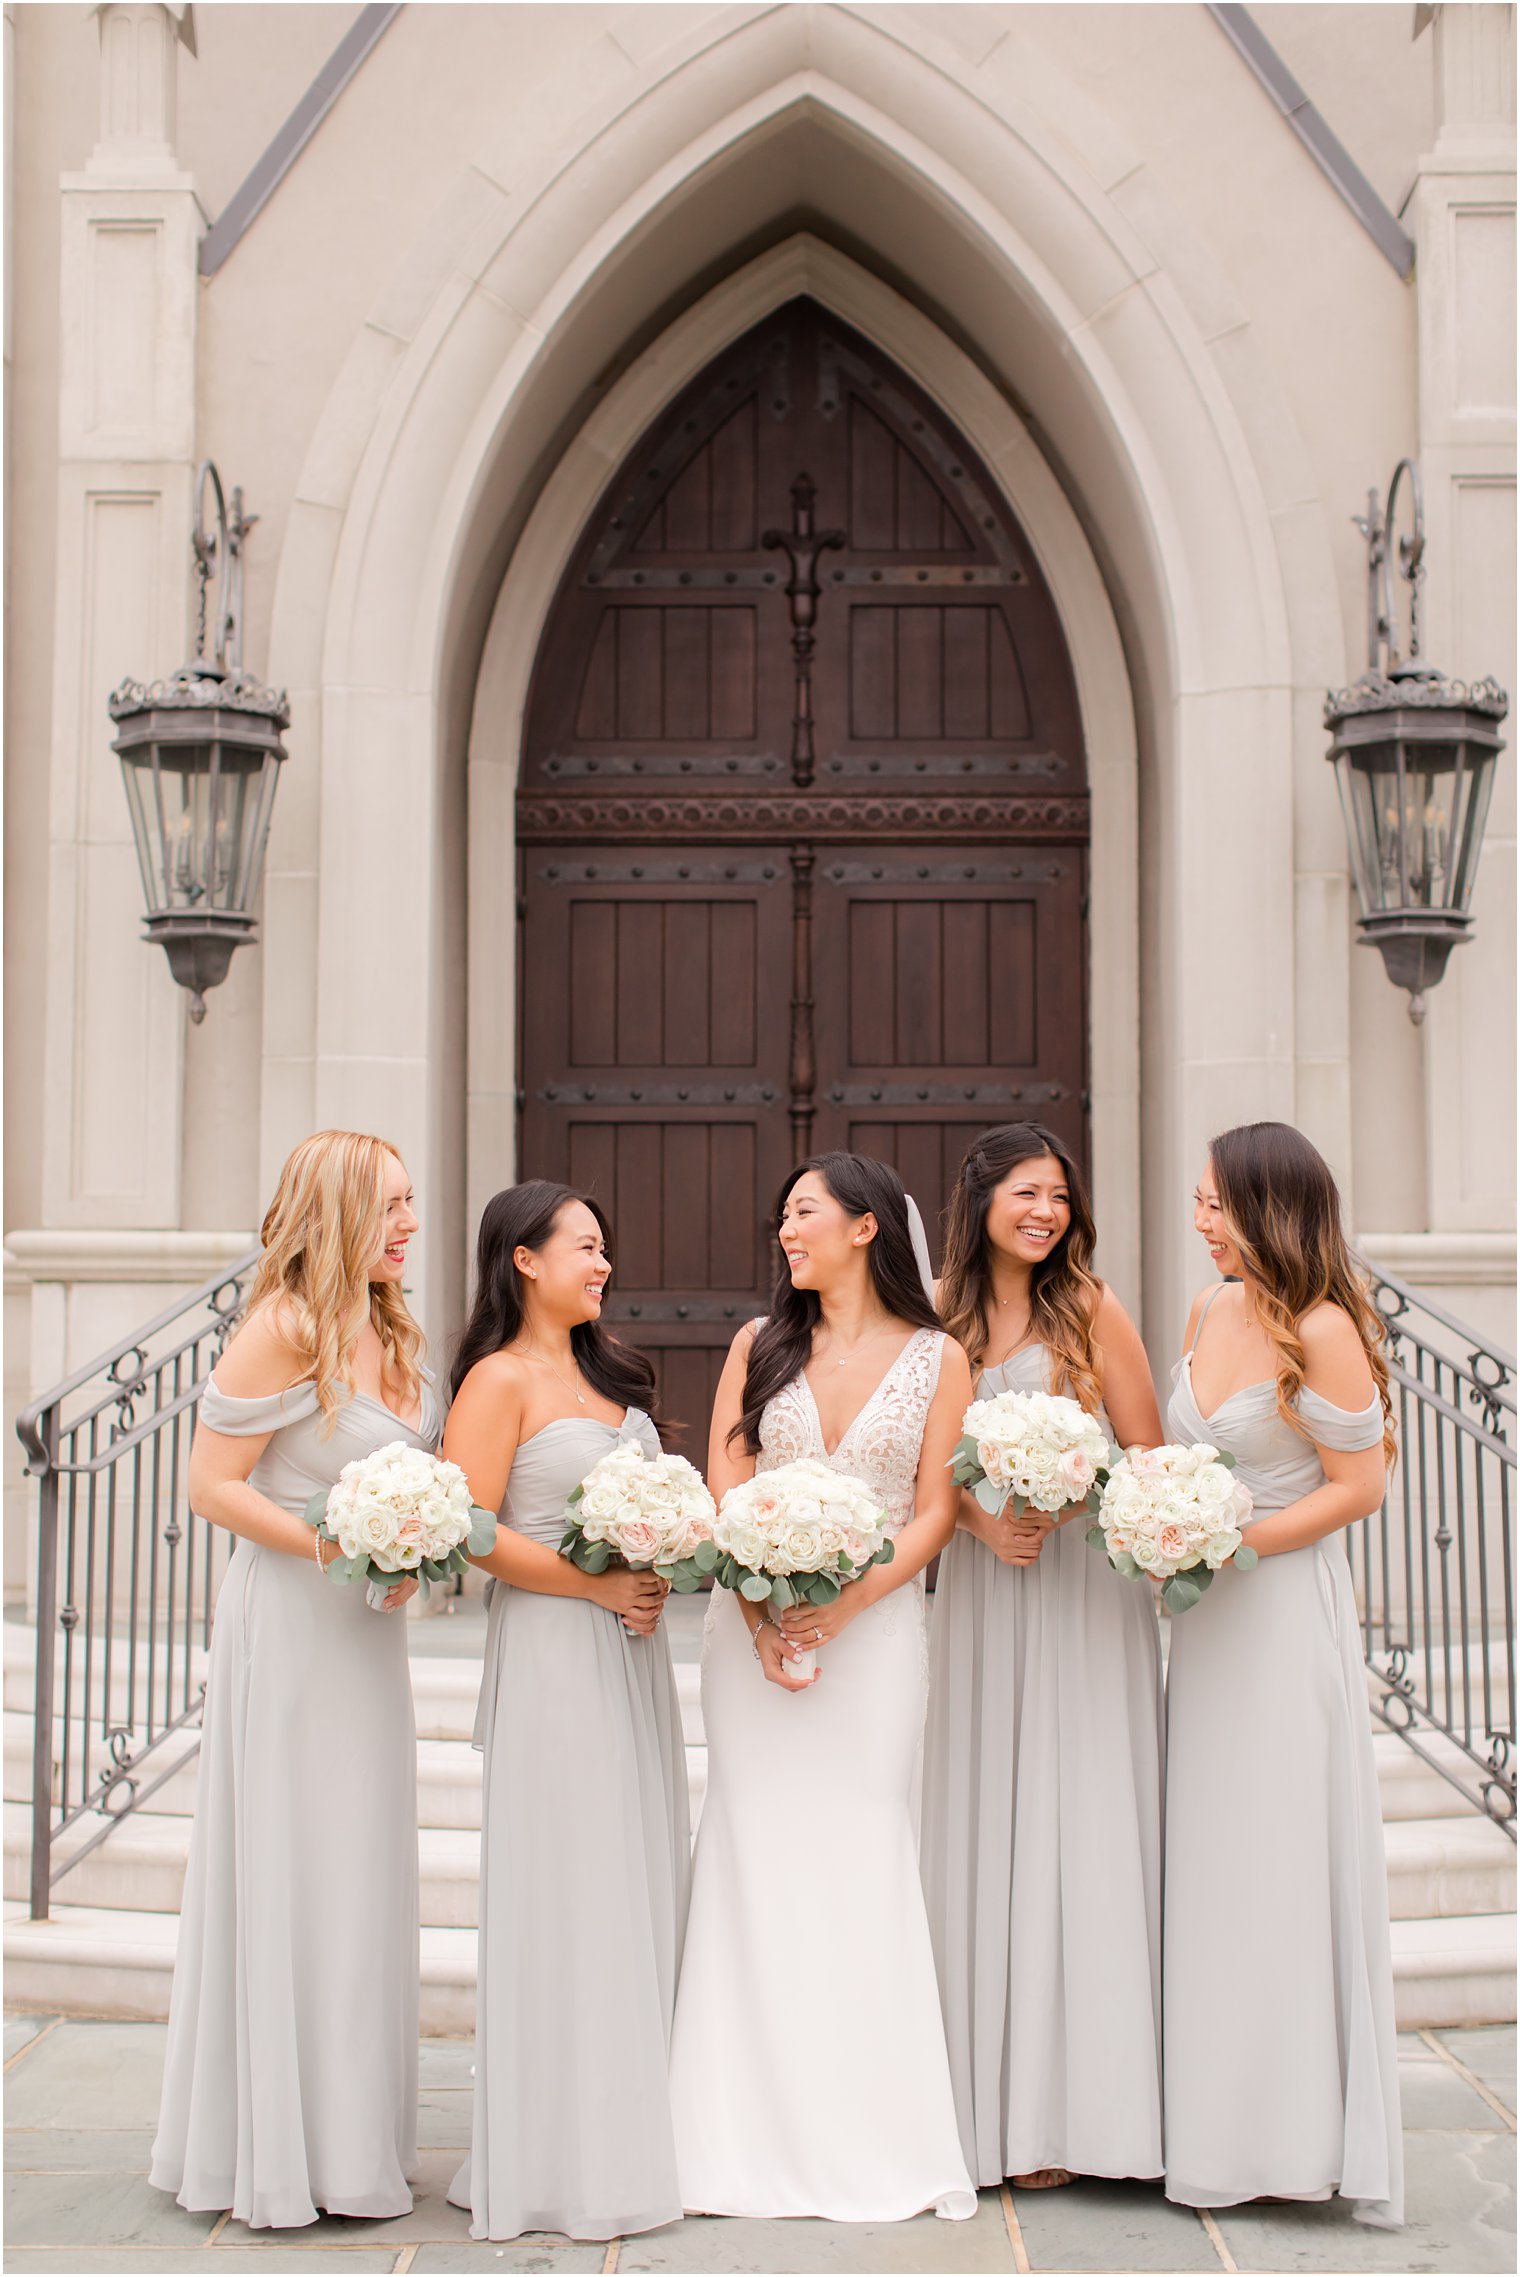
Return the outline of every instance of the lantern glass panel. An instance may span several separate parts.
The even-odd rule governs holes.
[[[156,913],[170,907],[164,872],[164,838],[152,744],[145,744],[122,753],[123,774],[148,913]]]
[[[1496,754],[1490,749],[1468,743],[1462,750],[1463,761],[1453,785],[1453,824],[1451,840],[1451,906],[1466,913],[1470,906],[1495,773]]]
[[[224,743],[219,746],[211,806],[210,865],[208,876],[209,906],[218,909],[247,909],[248,828],[256,802],[255,789],[263,764],[263,753]]]
[[[1449,904],[1453,788],[1459,747],[1452,743],[1421,743],[1407,745],[1404,796],[1404,837],[1408,866],[1407,875],[1408,907],[1445,909]]]
[[[1401,747],[1395,739],[1384,743],[1358,746],[1340,759],[1337,768],[1355,866],[1357,888],[1364,916],[1405,905],[1405,794]]]

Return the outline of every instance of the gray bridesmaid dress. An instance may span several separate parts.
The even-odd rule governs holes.
[[[363,1589],[326,1580],[314,1562],[239,1539],[218,1596],[208,1670],[197,1804],[181,1910],[160,2113],[149,2178],[190,2210],[228,2209],[252,2227],[298,2227],[330,2213],[387,2218],[409,2211],[416,2151],[419,1929],[415,1730],[404,1614],[371,1611]],[[441,1424],[428,1386],[416,1430],[367,1395],[346,1393],[329,1432],[311,1381],[260,1400],[225,1396],[212,1380],[201,1397],[200,1422],[226,1436],[273,1434],[249,1476],[255,1489],[295,1514],[348,1463],[396,1440],[434,1449]]]
[[[1087,1543],[1081,1518],[1059,1527],[1031,1567],[1007,1567],[977,1538],[957,1529],[940,1563],[931,1629],[931,1682],[925,1753],[921,1867],[933,1936],[962,2144],[978,2186],[1051,2166],[1108,2178],[1161,2174],[1161,1887],[1163,1708],[1157,1620],[1151,1590],[1121,1577]],[[1045,1347],[1030,1344],[980,1376],[976,1395],[1049,1389]]]
[[[471,2236],[502,2241],[536,2229],[601,2240],[678,2221],[681,2211],[666,2067],[688,1890],[690,1839],[687,1776],[679,1707],[665,1629],[634,1638],[615,1614],[591,1603],[492,1583],[476,1739],[484,1754],[475,2092],[471,2149],[448,2194],[472,2212]],[[631,1408],[620,1427],[581,1417],[553,1420],[517,1448],[499,1522],[556,1549],[564,1531],[567,1497],[597,1461],[623,1440],[660,1451],[650,1418]]]
[[[1168,1678],[1165,1976],[1167,2196],[1186,2205],[1211,2208],[1265,2196],[1312,2200],[1342,2194],[1361,2220],[1392,2228],[1402,2222],[1402,2153],[1385,1855],[1362,1651],[1344,1535],[1261,1560],[1249,1573],[1221,1572],[1203,1600],[1172,1623]],[[1316,1448],[1278,1416],[1274,1381],[1246,1385],[1204,1418],[1192,1389],[1191,1354],[1181,1362],[1167,1417],[1171,1437],[1231,1451],[1259,1516],[1288,1507],[1326,1481]],[[1297,1408],[1319,1445],[1350,1452],[1378,1446],[1384,1425],[1379,1400],[1353,1415],[1304,1388]]]

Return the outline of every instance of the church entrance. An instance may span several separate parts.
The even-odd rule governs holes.
[[[594,1191],[618,1233],[609,1320],[656,1359],[668,1412],[700,1419],[735,1327],[766,1305],[775,1257],[768,1211],[791,1164],[836,1146],[890,1159],[920,1200],[931,1233],[965,1143],[988,1123],[1028,1116],[1049,1122],[1087,1155],[1087,779],[1075,684],[1059,620],[1026,538],[967,442],[887,357],[812,301],[794,300],[724,353],[644,435],[602,498],[555,598],[533,678],[518,795],[520,1175],[560,1178]]]

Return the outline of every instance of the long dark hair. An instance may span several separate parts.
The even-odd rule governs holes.
[[[987,1349],[990,1335],[992,1265],[986,1218],[993,1191],[1020,1162],[1050,1157],[1060,1165],[1069,1196],[1070,1224],[1064,1237],[1030,1269],[1030,1330],[1051,1356],[1051,1387],[1095,1412],[1102,1400],[1102,1353],[1092,1332],[1103,1285],[1090,1269],[1097,1234],[1085,1179],[1071,1148],[1051,1129],[1034,1122],[1016,1122],[990,1128],[975,1141],[961,1163],[948,1208],[939,1307],[947,1331],[962,1344],[975,1371]]]
[[[600,1205],[590,1195],[556,1182],[535,1178],[497,1192],[483,1210],[477,1239],[475,1295],[471,1313],[461,1336],[451,1374],[450,1393],[455,1397],[473,1365],[511,1343],[521,1331],[525,1313],[522,1279],[513,1261],[516,1248],[541,1249],[550,1237],[566,1204],[581,1202],[597,1220],[609,1258],[613,1252],[611,1227]],[[570,1331],[571,1349],[582,1374],[600,1395],[617,1406],[643,1408],[663,1431],[667,1426],[655,1412],[655,1375],[648,1356],[620,1342],[598,1320],[578,1323]]]
[[[1306,1357],[1298,1332],[1298,1323],[1318,1302],[1333,1302],[1350,1317],[1366,1352],[1384,1417],[1384,1458],[1391,1467],[1396,1454],[1383,1319],[1372,1302],[1344,1235],[1340,1194],[1328,1165],[1306,1136],[1290,1124],[1260,1122],[1230,1129],[1209,1141],[1209,1160],[1231,1236],[1256,1287],[1258,1316],[1274,1349],[1277,1411],[1297,1433],[1310,1436],[1295,1404],[1304,1380]]]
[[[917,1329],[941,1326],[921,1279],[915,1257],[903,1184],[893,1168],[870,1157],[830,1151],[802,1162],[791,1172],[778,1193],[771,1224],[779,1229],[788,1196],[801,1178],[812,1171],[821,1177],[831,1195],[852,1218],[874,1213],[879,1231],[866,1252],[875,1293],[890,1315]],[[794,1288],[784,1256],[779,1260],[770,1312],[751,1343],[740,1419],[729,1436],[741,1439],[751,1455],[760,1451],[759,1425],[767,1401],[806,1367],[822,1306],[816,1292]]]

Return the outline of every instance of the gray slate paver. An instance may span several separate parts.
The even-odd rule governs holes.
[[[73,2248],[77,2255],[94,2247],[204,2247],[217,2218],[213,2213],[186,2213],[167,2194],[151,2187],[144,2174],[93,2173],[83,2174],[7,2174],[5,2190],[5,2226],[7,2254],[21,2247]]]
[[[701,2216],[623,2241],[617,2267],[622,2272],[766,2272],[781,2277],[794,2272],[950,2272],[1013,2271],[1015,2264],[998,2192],[983,2191],[975,2217],[960,2223],[943,2222],[930,2213],[899,2223],[832,2223],[804,2218],[770,2221]]]
[[[44,2127],[30,2130],[10,2127],[5,2135],[5,2167],[8,2174],[29,2171],[128,2172],[145,2173],[149,2164],[153,2135],[150,2129],[101,2129],[83,2130]]]
[[[515,2277],[518,2272],[597,2272],[603,2268],[607,2250],[605,2245],[563,2242],[556,2246],[518,2242],[500,2245],[474,2241],[425,2245],[419,2248],[411,2264],[412,2272],[495,2272],[497,2277]]]
[[[52,2015],[16,2012],[7,2012],[4,2019],[4,2037],[3,2060],[7,2062],[24,2047],[29,2044],[46,2025],[54,2020]]]
[[[1437,2030],[1434,2036],[1493,2092],[1498,2095],[1512,2115],[1516,2115],[1516,2026],[1512,2025],[1461,2029],[1451,2028]]]
[[[1013,2201],[1032,2271],[1117,2272],[1220,2270],[1217,2253],[1198,2219],[1190,2210],[1169,2204],[1160,2185],[1083,2179],[1068,2186],[1037,2191],[1013,2190]]]
[[[461,2157],[470,2145],[473,2097],[467,2088],[425,2087],[420,2091],[418,2105],[418,2139],[420,2149],[454,2149]],[[1481,2104],[1481,2098],[1474,2096],[1473,2100]]]
[[[65,2019],[6,2078],[6,2117],[8,2125],[30,2127],[57,2125],[86,2129],[118,2126],[124,2113],[157,2112],[161,2093],[165,2034],[163,2026],[129,2022]]]
[[[1399,2082],[1403,2126],[1408,2131],[1455,2131],[1478,2132],[1505,2131],[1505,2122],[1468,2081],[1440,2056],[1422,2046],[1420,2056],[1400,2053]]]
[[[158,2277],[178,2277],[179,2272],[217,2273],[217,2277],[232,2277],[232,2273],[269,2273],[269,2277],[281,2272],[331,2272],[331,2277],[348,2277],[351,2272],[387,2272],[395,2269],[396,2251],[328,2253],[325,2258],[280,2248],[225,2251],[220,2244],[206,2251],[102,2252],[86,2253],[83,2249],[6,2251],[5,2274],[29,2272],[34,2277]]]
[[[1215,2219],[1240,2270],[1273,2273],[1450,2270],[1471,2273],[1515,2270],[1515,2138],[1507,2132],[1465,2135],[1442,2132],[1406,2134],[1406,2221],[1403,2230],[1377,2229],[1357,2221],[1342,2203],[1215,2209]]]

